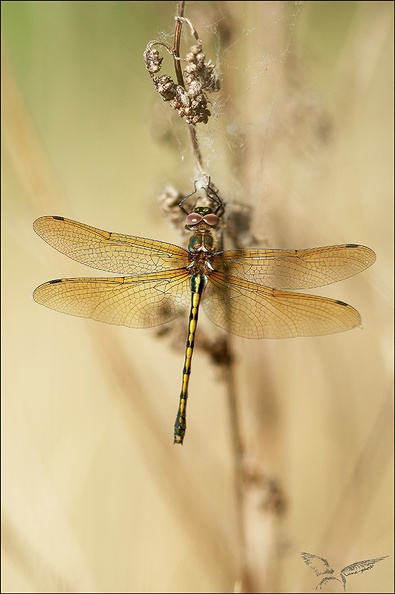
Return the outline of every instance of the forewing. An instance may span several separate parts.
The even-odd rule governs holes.
[[[78,278],[53,280],[43,284],[35,290],[33,296],[36,302],[60,312],[80,317],[91,318],[98,321],[135,328],[145,328],[159,325],[171,321],[183,313],[188,307],[190,300],[190,275],[184,271],[175,271],[171,276],[167,273],[134,277],[108,278]]]
[[[60,252],[81,263],[100,270],[116,273],[137,275],[138,274],[177,269],[188,266],[189,261],[188,252],[180,247],[167,243],[139,237],[107,232],[84,224],[61,217],[46,216],[38,219],[34,222],[33,227],[37,234],[50,245]]]
[[[339,245],[301,250],[256,249],[244,250],[229,250],[213,258],[212,264],[215,269],[227,275],[232,276],[261,285],[279,289],[298,289],[313,288],[333,283],[347,278],[359,273],[373,264],[376,258],[375,253],[368,247],[352,244]]]
[[[202,301],[204,310],[213,323],[236,335],[247,338],[287,338],[299,336],[313,336],[329,334],[345,331],[360,325],[361,321],[360,315],[355,309],[341,301],[316,296],[277,290],[257,285],[232,277],[225,278],[220,274],[214,271],[209,277],[209,281],[205,290]]]

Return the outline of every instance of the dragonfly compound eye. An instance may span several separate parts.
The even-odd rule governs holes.
[[[219,221],[219,217],[213,213],[209,213],[211,214],[208,214],[203,217],[203,221],[208,225],[212,227],[214,227],[218,225]]]
[[[194,226],[202,222],[203,218],[201,215],[195,212],[194,213],[190,213],[186,218],[186,222],[185,220],[187,226]]]

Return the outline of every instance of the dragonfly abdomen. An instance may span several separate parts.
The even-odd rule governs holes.
[[[186,429],[186,406],[188,395],[188,388],[195,337],[197,325],[200,301],[205,287],[207,283],[207,277],[203,274],[195,274],[191,276],[191,304],[188,327],[188,334],[187,338],[185,356],[182,379],[182,385],[181,389],[179,407],[174,428],[174,442],[182,445]]]

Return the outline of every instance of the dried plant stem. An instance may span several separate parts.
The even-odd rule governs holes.
[[[235,388],[234,367],[233,358],[228,356],[226,364],[226,375],[231,431],[231,437],[233,453],[235,490],[237,520],[237,536],[240,559],[240,580],[243,588],[249,582],[248,575],[246,553],[245,528],[245,520],[244,516],[245,502],[243,475],[243,449],[239,421],[237,394]],[[185,87],[180,62],[180,47],[182,27],[185,22],[185,1],[179,1],[177,7],[177,15],[174,36],[173,56],[176,75],[178,84]],[[202,156],[200,150],[196,126],[192,124],[188,124],[195,162],[200,175],[208,180],[209,176],[204,169]],[[226,351],[230,352],[230,340],[226,337],[224,338]],[[196,38],[198,39],[197,33],[194,32]],[[193,30],[192,25],[188,22],[188,23]]]
[[[204,169],[200,150],[197,136],[196,129],[194,125],[188,125],[192,144],[193,152],[195,157],[196,165],[198,169],[200,174],[204,177],[208,178],[208,176]]]
[[[182,0],[178,2],[177,9],[177,15],[174,36],[173,56],[174,60],[174,66],[178,84],[185,88],[180,61],[180,47],[182,27],[184,23],[183,18],[184,20],[185,6],[186,2]],[[204,170],[203,163],[195,126],[191,124],[188,124],[193,152],[198,170],[202,177],[208,177]]]
[[[245,523],[244,511],[245,507],[245,498],[243,476],[243,447],[239,421],[240,417],[238,403],[237,391],[235,387],[234,367],[233,358],[229,357],[227,362],[226,373],[227,390],[229,409],[233,464],[235,494],[236,504],[237,539],[238,541],[240,570],[240,580],[243,590],[247,581],[246,577],[247,571],[246,546]],[[226,347],[229,351],[229,338],[225,337]]]
[[[239,564],[239,577],[238,581],[243,591],[247,590],[250,585],[254,584],[254,580],[251,574],[251,564],[248,560],[248,547],[245,515],[247,510],[245,473],[240,425],[240,417],[238,407],[238,396],[236,387],[233,358],[230,354],[230,341],[228,337],[224,337],[224,348],[228,355],[223,362],[227,387],[229,409],[235,491],[236,507],[236,534]],[[196,48],[191,48],[191,52],[202,52],[199,36],[192,24],[185,16],[185,1],[178,1],[173,42],[173,47],[161,44],[166,47],[173,57],[174,67],[177,83],[181,89],[180,93],[187,92],[189,87],[187,78],[190,77],[190,73],[184,77],[180,52],[182,28],[185,23],[190,29],[191,33],[196,39]],[[195,163],[200,175],[208,186],[215,188],[211,182],[210,177],[204,168],[196,126],[187,120]],[[154,75],[157,71],[153,69],[149,71]],[[213,85],[214,90],[218,90],[219,86]],[[212,66],[206,67],[209,72]]]
[[[181,20],[184,16],[185,6],[185,1],[179,1],[177,7],[177,16],[180,18],[176,18],[176,23],[174,35],[173,55],[174,61],[174,66],[176,74],[178,84],[185,88],[180,61],[180,48],[181,36],[183,21]]]

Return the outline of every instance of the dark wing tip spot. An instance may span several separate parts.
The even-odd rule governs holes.
[[[56,220],[60,220],[63,221],[65,220],[64,217],[58,216],[53,216],[52,218]]]
[[[63,282],[62,281],[62,279],[56,279],[48,281],[49,284],[54,284]]]
[[[348,304],[340,300],[336,300],[336,303],[340,305],[348,307]]]
[[[356,248],[361,247],[357,244],[346,244],[346,247],[349,248]]]

